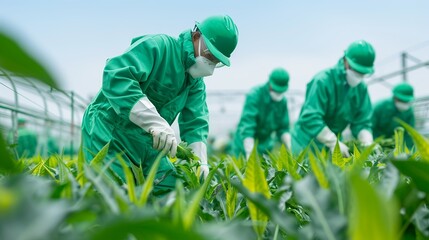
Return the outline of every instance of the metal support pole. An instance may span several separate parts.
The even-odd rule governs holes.
[[[401,60],[402,74],[403,82],[407,82],[407,72],[406,70],[407,66],[406,62],[407,58],[407,54],[406,52],[402,52],[401,56]]]

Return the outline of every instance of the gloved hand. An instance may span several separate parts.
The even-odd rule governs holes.
[[[200,159],[200,175],[201,175],[206,179],[209,173],[209,169],[207,161],[207,149],[206,144],[205,144],[202,142],[196,142],[188,145],[192,150],[195,155]]]
[[[131,110],[129,118],[131,122],[139,126],[147,132],[151,134],[153,138],[153,148],[167,152],[165,153],[170,153],[170,157],[175,157],[177,149],[177,142],[174,131],[164,118],[160,116],[155,107],[150,101],[147,97],[143,97],[137,102]]]
[[[370,146],[373,142],[373,137],[372,133],[368,130],[366,129],[362,129],[358,134],[358,139],[361,143],[362,146],[366,147]]]
[[[254,138],[248,137],[244,139],[243,144],[246,156],[246,159],[250,159],[249,158],[254,147]]]
[[[358,135],[358,139],[363,147],[367,147],[373,144],[373,136],[371,132],[368,130],[364,129],[360,131]],[[380,154],[382,151],[382,149],[380,145],[378,144],[376,144],[373,149],[372,151],[376,154]]]
[[[283,143],[290,151],[291,149],[291,136],[289,132],[286,132],[282,134],[281,139]]]
[[[332,153],[333,153],[337,141],[337,137],[336,136],[328,127],[324,127],[321,132],[317,135],[316,139],[323,144],[329,148]],[[350,157],[349,149],[345,144],[340,141],[339,140],[339,145],[341,153],[342,153],[343,157]]]

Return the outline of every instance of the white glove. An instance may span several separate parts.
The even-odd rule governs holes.
[[[290,133],[286,132],[287,133],[283,133],[281,136],[281,139],[282,141],[290,151],[291,147],[291,137]]]
[[[153,136],[153,148],[164,151],[169,152],[171,157],[175,157],[177,149],[177,142],[174,131],[164,118],[160,116],[155,107],[150,101],[147,97],[143,97],[137,102],[131,110],[129,118],[131,122],[139,126],[147,132]]]
[[[197,142],[189,144],[189,146],[197,157],[199,157],[200,161],[200,174],[206,179],[209,173],[209,170],[207,160],[207,149],[206,144],[205,144],[202,142]]]
[[[337,137],[336,136],[328,127],[324,127],[321,132],[317,135],[316,139],[323,144],[329,148],[332,153],[333,153],[337,141]],[[350,157],[349,149],[345,144],[340,141],[339,142],[340,151],[344,157]]]
[[[243,144],[246,156],[246,159],[250,159],[249,158],[254,147],[254,138],[248,137],[244,139]]]
[[[372,144],[373,142],[373,136],[371,132],[366,129],[362,129],[358,134],[358,140],[361,142],[362,146],[366,147]]]

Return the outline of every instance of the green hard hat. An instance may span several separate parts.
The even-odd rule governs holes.
[[[269,82],[272,89],[273,90],[280,93],[284,92],[288,89],[289,75],[287,71],[285,69],[281,68],[275,68],[271,73],[269,77]]]
[[[27,122],[28,121],[24,118],[18,118],[18,124],[23,124]]]
[[[365,74],[370,74],[374,72],[373,66],[375,58],[375,52],[372,46],[367,42],[363,40],[359,40],[351,43],[345,52],[345,56],[348,62],[352,69],[360,73]]]
[[[410,84],[406,83],[400,83],[393,88],[393,93],[394,97],[398,99],[403,102],[409,102],[414,100],[414,93],[413,88]]]
[[[236,47],[238,40],[238,29],[231,18],[227,15],[222,15],[218,16],[213,16],[206,19],[200,23],[197,22],[196,25],[202,34],[204,40],[207,47],[211,53],[225,65],[230,66],[229,57]]]

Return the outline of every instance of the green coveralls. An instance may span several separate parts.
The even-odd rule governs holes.
[[[37,134],[33,131],[28,129],[25,127],[19,127],[18,130],[18,136],[16,148],[15,148],[18,158],[23,158],[21,157],[29,158],[34,157],[37,151],[38,141],[38,139]],[[9,138],[8,140],[9,144],[13,144],[13,133],[11,132],[8,137]]]
[[[356,137],[361,130],[366,129],[371,131],[372,106],[366,85],[362,83],[353,88],[349,86],[346,80],[346,72],[343,59],[340,59],[336,66],[327,69],[318,73],[307,85],[306,98],[301,110],[299,117],[292,132],[292,150],[293,154],[299,154],[313,139],[319,148],[323,148],[323,144],[316,140],[316,137],[326,125],[335,135],[341,134],[344,129],[350,124],[352,134]]]
[[[398,111],[394,103],[394,98],[390,98],[377,102],[374,107],[374,112],[372,120],[372,127],[374,139],[375,138],[382,136],[389,138],[393,137],[395,128],[402,126],[394,120],[395,117],[399,118],[413,127],[415,126],[415,118],[413,108],[407,110],[402,112]],[[409,134],[405,130],[404,137],[405,142],[407,145],[407,147],[411,148],[413,144],[412,140]]]
[[[190,30],[184,32],[176,39],[166,35],[148,35],[136,38],[126,52],[121,55],[108,60],[104,70],[102,88],[85,112],[82,127],[82,137],[84,153],[87,161],[90,161],[93,157],[109,141],[110,145],[106,162],[120,154],[127,164],[142,165],[144,175],[147,175],[159,152],[153,148],[152,136],[129,120],[130,111],[138,100],[145,96],[153,103],[160,115],[171,125],[180,112],[179,123],[182,142],[192,143],[200,141],[206,143],[208,134],[208,110],[206,102],[205,84],[201,78],[193,79],[186,71],[195,61],[193,45]],[[174,167],[167,157],[163,157],[156,178],[164,176],[167,172],[171,172],[154,189],[155,193],[168,191],[174,189],[176,180]],[[124,180],[124,173],[119,160],[115,160],[111,166],[114,171]]]
[[[254,138],[256,143],[258,144],[258,153],[265,153],[272,150],[277,139],[280,140],[283,133],[289,132],[289,118],[286,98],[285,98],[278,102],[272,100],[269,93],[269,83],[255,87],[247,94],[240,120],[234,137],[232,149],[237,158],[241,153],[244,157],[245,153],[243,143],[244,139],[248,137]],[[273,133],[276,133],[277,137],[273,136]]]

